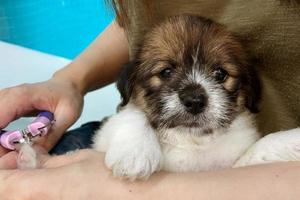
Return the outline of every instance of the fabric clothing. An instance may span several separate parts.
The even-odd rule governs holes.
[[[183,14],[190,14],[203,16],[225,25],[228,29],[240,38],[248,49],[251,55],[259,58],[260,62],[256,66],[260,74],[263,85],[263,93],[261,105],[261,111],[257,117],[257,121],[259,129],[262,133],[267,133],[296,127],[300,125],[300,4],[293,0],[252,0],[248,1],[242,0],[152,0],[150,13],[151,17],[146,17],[149,13],[145,8],[143,0],[125,0],[125,6],[128,8],[130,23],[127,28],[131,59],[140,43],[141,43],[146,32],[152,27],[168,16]]]

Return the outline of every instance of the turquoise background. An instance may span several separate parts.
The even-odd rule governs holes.
[[[113,11],[109,6],[105,4],[104,0],[0,0],[0,40],[16,44],[44,52],[72,59],[82,51],[98,35],[111,22],[114,17]]]

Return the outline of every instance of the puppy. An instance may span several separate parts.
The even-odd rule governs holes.
[[[261,95],[261,88],[259,78],[254,68],[250,64],[245,51],[236,38],[221,25],[205,18],[194,16],[173,16],[153,28],[145,37],[132,62],[124,67],[117,84],[122,97],[120,111],[109,119],[95,135],[93,148],[102,152],[106,152],[105,162],[108,167],[112,169],[114,175],[131,179],[147,179],[152,173],[161,169],[174,172],[199,171],[214,170],[231,167],[260,136],[256,129],[254,121],[254,113],[258,112],[258,105]]]

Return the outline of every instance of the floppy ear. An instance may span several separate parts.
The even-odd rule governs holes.
[[[133,61],[129,63],[125,65],[124,65],[122,69],[116,84],[117,84],[117,88],[119,91],[121,95],[122,101],[120,105],[120,106],[124,106],[129,102],[132,92],[135,79],[135,69],[137,65],[137,61]]]
[[[254,113],[258,113],[259,111],[259,103],[261,99],[261,92],[262,88],[260,79],[258,75],[258,72],[252,67],[251,71],[247,74],[247,79],[245,89],[246,96],[245,100],[245,104],[246,108],[248,108],[250,112]]]

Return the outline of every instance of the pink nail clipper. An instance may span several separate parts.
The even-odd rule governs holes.
[[[0,144],[4,147],[11,150],[15,150],[16,149],[16,145],[26,143],[30,144],[32,143],[32,139],[38,136],[45,136],[48,132],[52,125],[54,121],[54,117],[53,113],[46,111],[44,111],[39,114],[35,120],[28,125],[25,129],[12,131],[6,131],[0,130],[1,132],[0,140]]]

